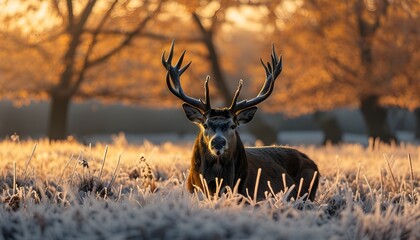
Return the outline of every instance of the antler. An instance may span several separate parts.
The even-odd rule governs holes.
[[[165,51],[163,52],[162,57],[162,62],[163,66],[167,69],[166,81],[169,89],[172,93],[180,99],[189,104],[203,111],[204,113],[211,109],[210,102],[209,90],[208,86],[209,76],[206,78],[205,85],[205,101],[187,96],[182,89],[180,81],[180,77],[189,66],[193,62],[190,62],[182,68],[181,67],[186,50],[185,49],[174,67],[171,62],[173,57],[174,41],[172,42],[168,58],[165,61]]]
[[[271,59],[271,65],[268,61],[266,66],[260,57],[261,64],[263,65],[266,75],[266,79],[264,84],[261,90],[258,95],[254,98],[250,100],[243,100],[237,103],[237,99],[240,93],[243,83],[241,79],[239,84],[230,107],[229,106],[229,110],[235,113],[239,112],[239,111],[256,105],[260,103],[266,99],[270,96],[272,92],[274,87],[274,83],[276,79],[282,71],[282,56],[278,58],[273,44],[272,48]]]

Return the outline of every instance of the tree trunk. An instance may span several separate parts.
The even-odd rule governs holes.
[[[414,112],[415,117],[416,121],[415,137],[415,139],[420,140],[420,108],[417,108]]]
[[[50,112],[49,114],[48,137],[51,140],[61,140],[66,139],[67,135],[67,119],[70,101],[71,97],[69,96],[60,96],[57,94],[53,94],[51,98]]]
[[[215,47],[211,39],[205,38],[207,39],[206,43],[209,53],[209,59],[211,63],[215,81],[218,88],[221,91],[224,98],[225,104],[230,105],[233,98],[233,92],[230,92],[225,78],[220,67],[220,64],[218,60],[218,56],[216,52]],[[253,136],[257,139],[263,142],[264,145],[272,144],[277,142],[277,131],[271,126],[267,123],[261,115],[258,114],[253,117],[253,123],[255,124],[249,125],[248,129]]]
[[[314,118],[317,123],[320,127],[323,132],[324,136],[323,143],[321,144],[326,145],[327,143],[334,144],[338,144],[342,142],[342,136],[343,134],[337,119],[332,113],[329,113],[317,111],[314,115]]]
[[[211,64],[213,74],[216,85],[221,92],[225,103],[229,106],[233,98],[233,92],[230,91],[224,74],[221,68],[217,51],[214,42],[213,38],[213,34],[214,34],[212,29],[206,29],[202,23],[200,18],[196,13],[191,14],[199,29],[203,37],[203,41],[208,51],[208,58]],[[257,114],[252,121],[259,124],[253,124],[249,126],[250,133],[255,136],[258,140],[262,141],[266,145],[278,142],[277,141],[277,131],[265,121],[262,117]]]
[[[371,95],[361,99],[361,104],[360,108],[366,125],[368,136],[375,139],[379,138],[381,142],[389,144],[393,142],[397,143],[397,137],[392,133],[387,121],[387,109],[379,105],[379,96],[375,95]]]

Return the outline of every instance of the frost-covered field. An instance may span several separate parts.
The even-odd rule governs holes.
[[[418,177],[420,173],[420,147],[411,145],[395,146],[378,146],[374,149],[367,149],[359,145],[346,145],[335,147],[297,147],[318,162],[322,177],[315,202],[304,202],[300,199],[287,202],[284,193],[279,193],[261,202],[255,202],[250,197],[241,202],[236,194],[228,193],[217,199],[209,199],[200,193],[192,195],[185,191],[184,182],[189,166],[191,144],[165,143],[157,146],[147,142],[139,146],[127,144],[122,136],[109,145],[99,144],[88,146],[75,142],[66,142],[50,144],[46,141],[28,141],[22,142],[9,140],[0,142],[0,239],[420,239],[420,210]]]

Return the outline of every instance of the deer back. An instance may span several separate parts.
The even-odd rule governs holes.
[[[276,193],[285,189],[284,183],[282,175],[285,174],[286,186],[290,188],[293,184],[295,187],[291,193],[290,197],[297,197],[300,180],[302,177],[303,181],[300,196],[308,192],[310,200],[314,199],[318,184],[319,174],[314,176],[315,172],[319,172],[315,163],[306,155],[296,149],[285,147],[249,147],[245,148],[246,152],[248,167],[248,173],[246,186],[250,195],[253,196],[256,182],[258,169],[261,168],[261,175],[259,180],[258,191],[257,193],[258,199],[263,199],[266,191]],[[313,186],[310,193],[309,193],[310,185],[313,180]],[[271,188],[268,184],[268,180],[270,182]]]

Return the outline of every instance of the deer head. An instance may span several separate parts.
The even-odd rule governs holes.
[[[208,148],[209,152],[215,156],[222,156],[229,153],[230,148],[236,146],[237,139],[236,128],[238,125],[245,124],[251,121],[257,110],[256,105],[262,102],[270,96],[273,90],[275,81],[282,69],[282,58],[277,56],[273,45],[271,57],[271,65],[268,61],[266,66],[261,58],[260,60],[266,74],[266,78],[261,90],[257,96],[250,100],[237,101],[243,84],[241,79],[230,106],[223,108],[212,108],[210,103],[209,86],[209,76],[204,83],[205,93],[205,100],[193,98],[185,94],[180,83],[180,77],[185,71],[190,66],[191,62],[181,68],[186,51],[184,50],[176,64],[172,67],[172,62],[174,46],[173,41],[168,56],[166,60],[164,51],[162,55],[162,63],[167,71],[166,80],[169,90],[180,99],[185,102],[182,107],[188,119],[192,122],[200,126],[201,130],[202,138]]]

